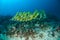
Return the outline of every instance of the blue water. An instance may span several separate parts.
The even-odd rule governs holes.
[[[41,10],[45,10],[47,12],[45,13],[50,13],[55,15],[59,17],[60,9],[60,0],[0,0],[0,15],[15,15],[16,12],[21,11],[32,11],[32,12],[36,9]]]
[[[60,18],[60,0],[0,0],[0,16],[3,15],[2,17],[0,17],[0,33],[8,33],[8,29],[7,29],[8,27],[13,27],[13,28],[15,27],[18,26],[16,29],[17,31],[17,28],[20,28],[20,26],[19,26],[21,24],[17,25],[18,24],[18,22],[16,22],[16,26],[15,26],[15,23],[14,23],[15,21],[13,21],[12,20],[10,21],[10,16],[6,16],[6,15],[11,15],[12,16],[16,14],[16,12],[20,12],[20,11],[31,11],[32,12],[37,9],[37,10],[45,10],[46,14],[52,14],[50,16],[52,15],[52,18],[55,18],[56,15],[58,18]],[[58,28],[59,27],[60,28],[60,25],[59,25],[60,24],[60,20],[58,21],[55,20],[55,21],[51,21],[52,19],[51,20],[49,19],[46,21],[46,23],[43,24],[48,24],[48,26],[50,26],[51,27],[51,30],[50,30],[50,27],[49,30],[50,32],[52,31],[53,33],[55,29],[53,27]],[[3,34],[1,38],[1,35],[0,35],[0,39],[3,38],[4,40],[8,40],[8,39],[6,39],[8,37],[3,35]],[[57,39],[60,40],[59,38],[60,36],[58,34],[56,34],[57,38],[56,39],[54,38],[54,40],[57,40]],[[32,22],[34,26],[32,26],[32,28],[34,27],[35,28],[35,25],[36,23],[34,23]],[[39,25],[43,23],[39,21],[36,21],[39,22]],[[42,30],[40,29],[40,26],[39,26],[39,29],[36,30],[38,32],[37,30]],[[45,34],[47,33],[50,34],[47,32],[48,30],[46,30],[46,33],[44,32]],[[23,23],[23,28],[25,28]],[[30,24],[27,24],[28,25],[30,26]],[[45,20],[42,21],[45,22]],[[53,15],[55,15],[54,17]],[[6,16],[6,18],[4,18]],[[22,30],[23,32],[24,30]],[[38,31],[41,32],[41,31]],[[45,36],[48,37],[48,36]],[[50,21],[48,22],[48,21]],[[24,22],[26,24],[26,23]],[[53,25],[53,24],[55,24]],[[60,29],[59,30],[60,31]],[[9,32],[10,33],[10,31]],[[4,16],[4,17],[3,16]],[[51,22],[50,22],[51,21]],[[28,23],[28,22],[27,23]],[[37,23],[38,24],[38,23]],[[10,25],[11,24],[11,25]],[[12,26],[13,25],[13,26]],[[44,25],[43,26],[44,26]],[[30,27],[29,27],[30,28]],[[38,27],[37,27],[38,28]],[[44,27],[45,28],[45,27]],[[48,27],[47,27],[48,28]],[[19,30],[19,29],[18,29]],[[8,35],[8,34],[7,34]],[[5,39],[4,38],[5,38]],[[45,39],[45,38],[44,38]],[[48,39],[48,38],[47,38]],[[52,38],[51,38],[52,39]],[[12,39],[13,40],[13,39]],[[20,40],[20,39],[19,40]],[[50,40],[50,39],[49,40]]]

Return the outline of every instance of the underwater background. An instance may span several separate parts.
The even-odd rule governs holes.
[[[60,40],[60,0],[0,0],[0,40]]]
[[[0,0],[0,15],[14,15],[16,12],[21,11],[32,11],[32,13],[35,9],[40,10],[45,10],[49,15],[49,13],[57,16],[58,18],[60,14],[60,0]]]

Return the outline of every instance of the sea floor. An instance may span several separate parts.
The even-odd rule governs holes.
[[[56,32],[58,31],[51,31],[54,29],[52,27],[48,27],[46,30],[42,30],[38,28],[36,29],[37,33],[38,34],[34,34],[32,37],[32,35],[24,37],[23,36],[19,37],[21,36],[13,37],[15,36],[9,37],[11,36],[7,36],[4,34],[0,34],[0,40],[60,40],[60,31]]]
[[[40,21],[36,21],[33,23],[33,21],[31,22],[30,23],[28,22],[27,23],[24,22],[24,23],[19,23],[19,22],[12,22],[12,21],[9,21],[9,22],[8,21],[4,21],[5,19],[2,20],[2,21],[0,21],[0,25],[1,27],[0,27],[0,30],[1,32],[0,32],[0,40],[60,40],[60,23],[55,21],[49,21],[48,23],[47,20],[42,21],[41,23]],[[4,28],[3,28],[3,25],[4,25]],[[7,20],[7,18],[6,19]],[[3,21],[4,21],[4,22]],[[29,24],[28,23],[29,23]],[[1,25],[2,25],[2,26]],[[23,32],[23,33],[22,33]]]

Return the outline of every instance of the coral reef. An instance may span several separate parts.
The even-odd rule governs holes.
[[[5,21],[8,23],[4,23],[2,24],[6,24],[8,25],[4,25],[4,31],[2,27],[0,27],[0,40],[60,40],[60,23],[58,23],[54,21],[49,20],[48,22],[48,19],[44,11],[40,11],[40,12],[36,10],[36,11],[33,12],[35,13],[27,12],[21,12],[15,13],[17,14],[10,19],[10,17],[8,21]],[[2,26],[1,24],[0,26]]]

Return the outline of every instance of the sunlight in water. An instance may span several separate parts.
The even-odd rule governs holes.
[[[11,4],[16,2],[20,0],[2,0],[0,1],[4,4],[10,3]]]

